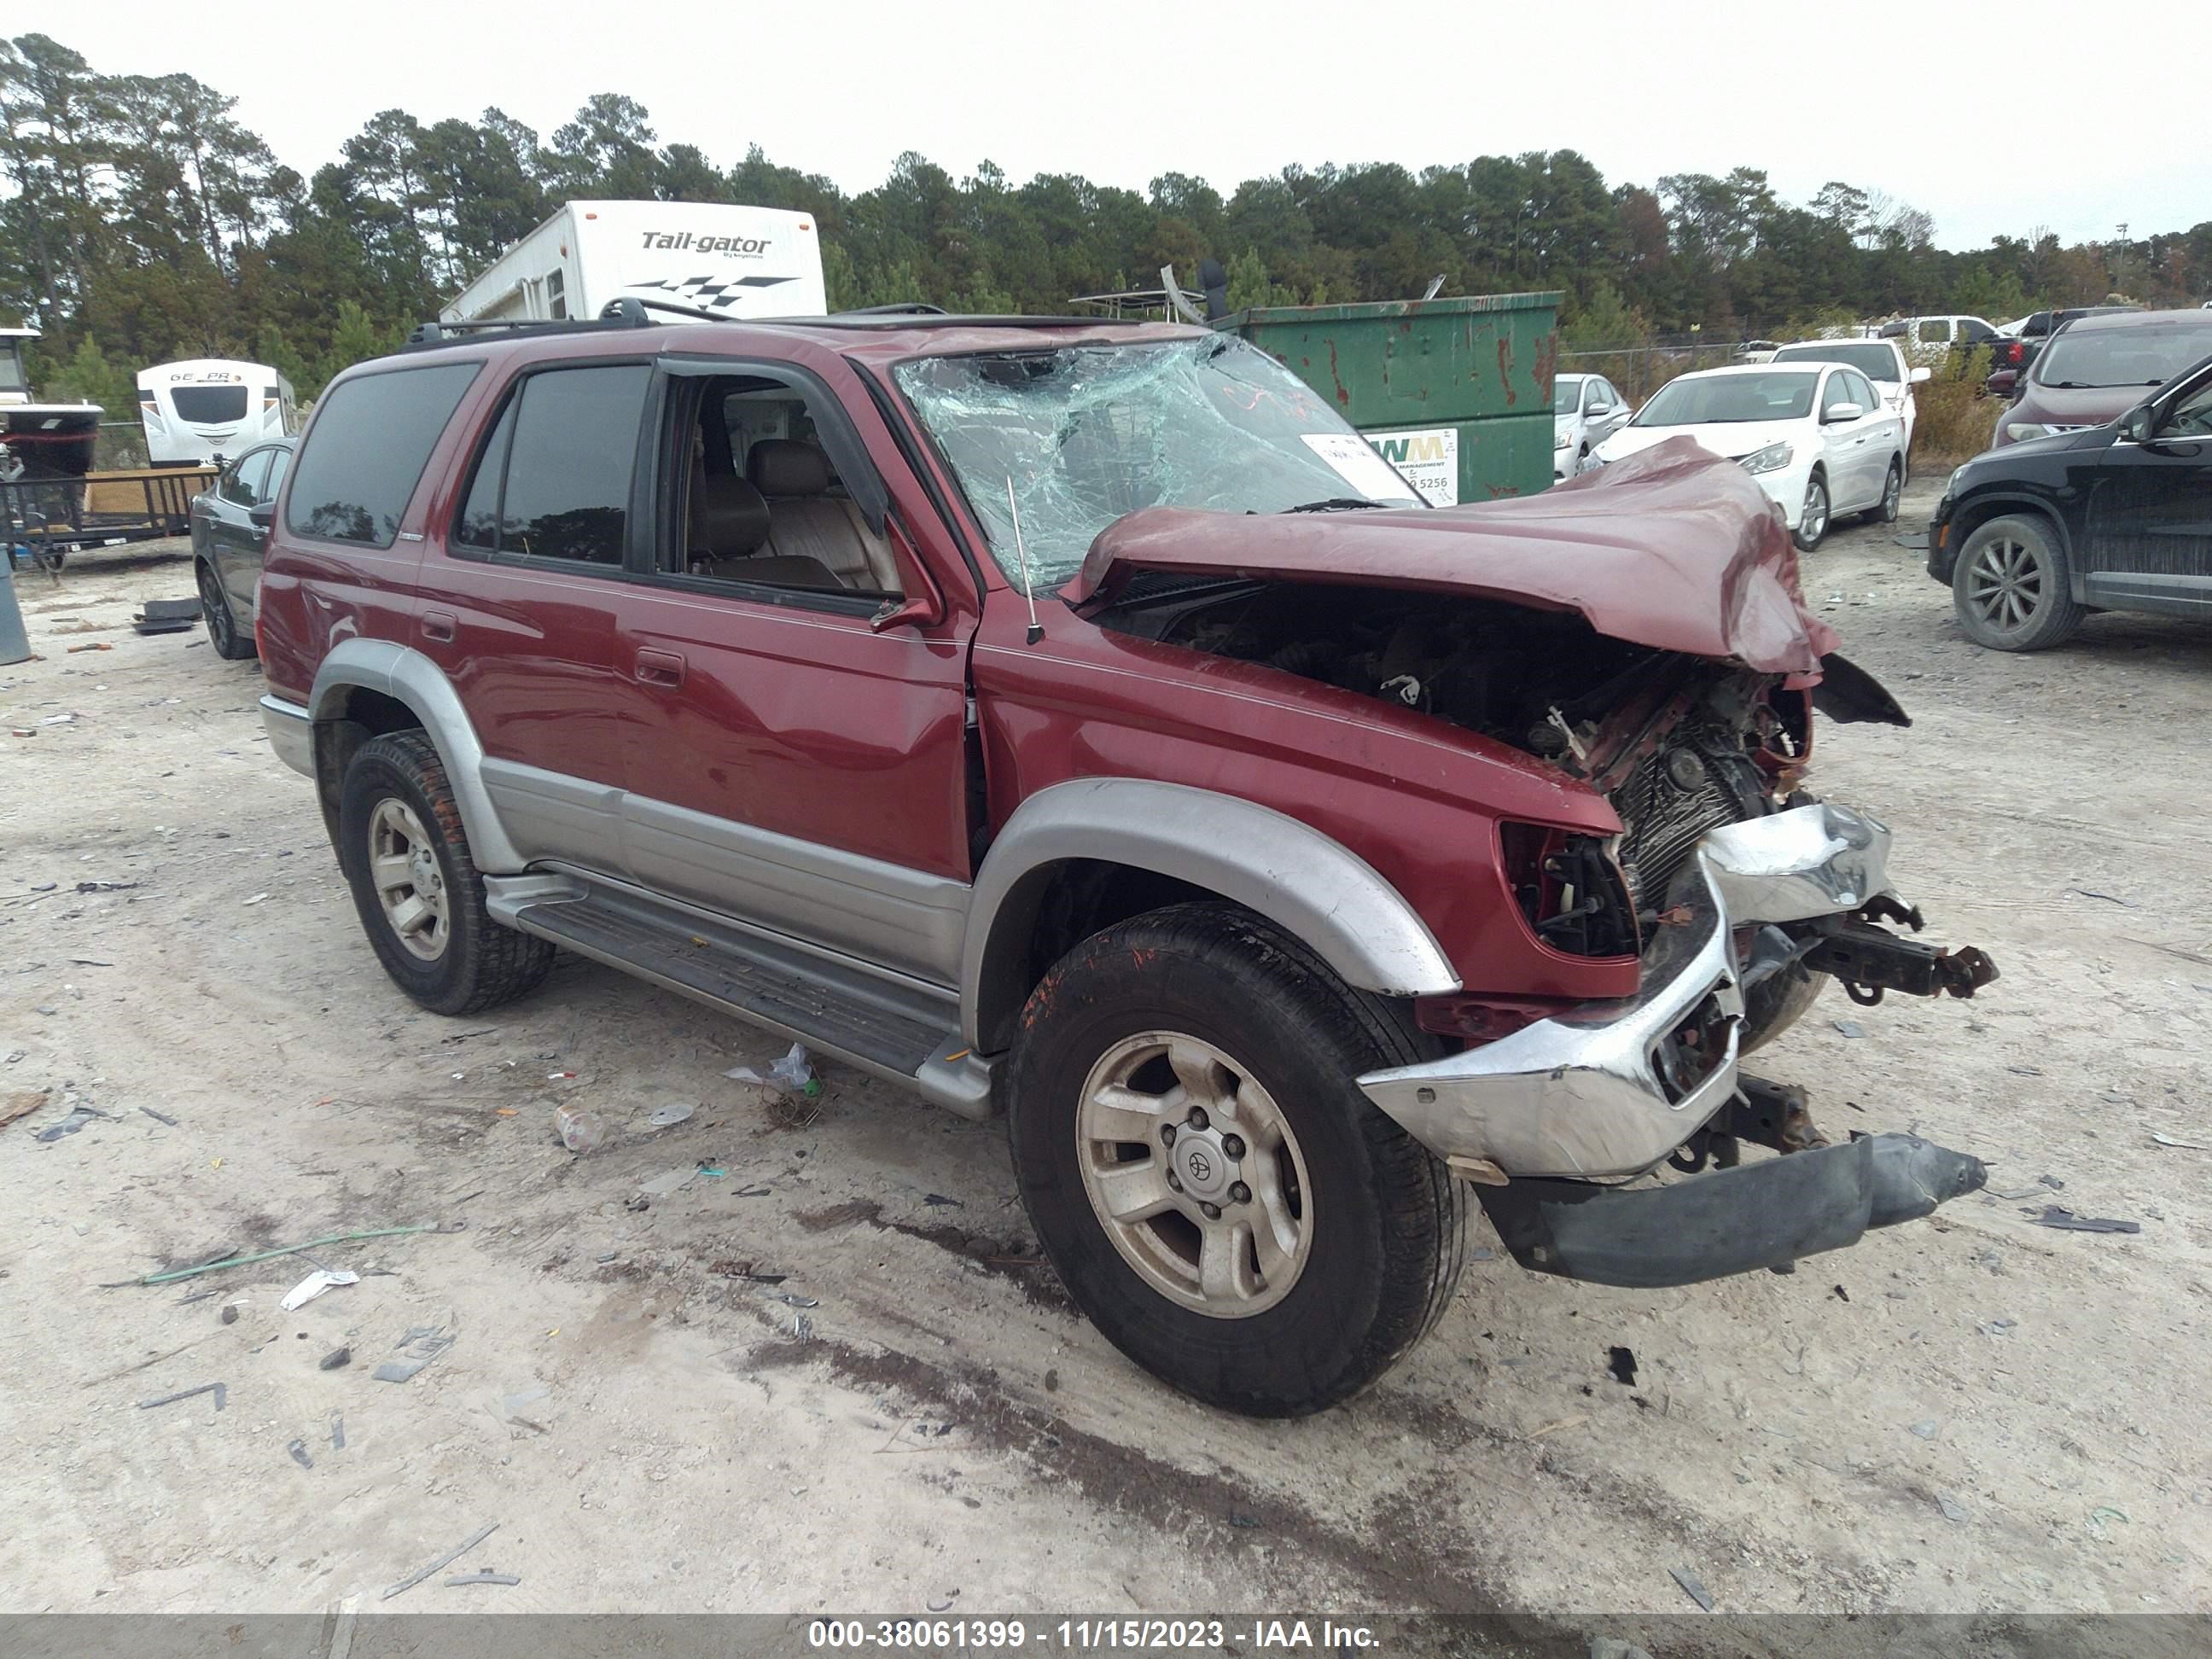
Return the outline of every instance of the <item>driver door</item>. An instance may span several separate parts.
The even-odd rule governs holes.
[[[2101,455],[2087,515],[2087,556],[2084,581],[2087,602],[2196,616],[2212,615],[2212,372],[2208,372],[2165,407],[2154,441],[2146,445],[2119,437]]]

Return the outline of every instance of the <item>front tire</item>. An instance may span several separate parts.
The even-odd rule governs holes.
[[[422,732],[408,731],[373,738],[355,752],[340,785],[339,854],[363,928],[387,974],[416,1003],[447,1016],[475,1012],[520,998],[544,981],[554,953],[550,943],[495,923],[487,913],[483,879],[472,860],[447,773],[434,745]]]
[[[1173,1386],[1212,1406],[1264,1418],[1305,1415],[1344,1400],[1381,1376],[1434,1323],[1450,1297],[1461,1267],[1467,1206],[1463,1188],[1430,1153],[1357,1090],[1358,1074],[1424,1058],[1419,1041],[1377,1000],[1346,988],[1305,947],[1267,922],[1227,906],[1190,903],[1142,915],[1083,940],[1046,975],[1026,1003],[1008,1067],[1009,1138],[1018,1184],[1043,1249],[1080,1309],[1122,1352]]]
[[[1793,534],[1794,544],[1801,552],[1809,552],[1817,548],[1826,534],[1831,515],[1828,486],[1824,475],[1816,471],[1810,477],[1805,499],[1801,509],[1799,527]]]
[[[2061,645],[2077,631],[2086,612],[2071,597],[2069,573],[2054,533],[2033,518],[2006,515],[1978,526],[1960,549],[1953,572],[1954,611],[1962,631],[1976,643],[1989,648],[2014,652],[2033,651]]]
[[[202,612],[210,644],[219,658],[229,660],[242,660],[258,654],[252,636],[242,634],[237,625],[220,580],[210,563],[204,560],[196,563],[196,577]]]

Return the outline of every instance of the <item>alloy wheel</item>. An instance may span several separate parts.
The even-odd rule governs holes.
[[[198,565],[197,579],[201,606],[212,643],[219,653],[227,654],[231,647],[235,624],[220,584],[210,566],[204,562]]]
[[[1823,481],[1816,477],[1809,482],[1801,515],[1800,536],[1807,544],[1816,544],[1825,534],[1829,511],[1828,494]]]
[[[1997,537],[1984,544],[1976,553],[1968,567],[1964,594],[1977,617],[1991,629],[2008,633],[2017,632],[2032,623],[2044,602],[2047,574],[2038,551],[2019,538]]]
[[[448,900],[435,848],[417,815],[406,802],[392,797],[380,801],[369,818],[368,872],[386,921],[400,944],[417,958],[434,962],[444,953],[452,930]]]
[[[1097,1219],[1122,1258],[1155,1290],[1182,1306],[1221,1319],[1246,1318],[1277,1305],[1296,1284],[1310,1255],[1313,1225],[1307,1170],[1297,1139],[1272,1097],[1240,1062],[1208,1042],[1178,1032],[1149,1031],[1122,1038],[1094,1063],[1084,1084],[1075,1122],[1084,1186]]]

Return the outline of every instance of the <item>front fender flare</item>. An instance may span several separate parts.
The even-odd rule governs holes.
[[[393,642],[353,637],[337,642],[319,665],[308,698],[309,714],[317,726],[342,718],[346,690],[356,686],[393,698],[413,710],[439,754],[459,810],[472,860],[484,873],[518,873],[527,865],[507,833],[483,780],[483,748],[458,694],[441,668],[424,654]]]
[[[1460,989],[1460,979],[1427,925],[1385,878],[1351,849],[1296,818],[1240,798],[1183,785],[1115,776],[1067,781],[1041,791],[1020,805],[992,844],[975,879],[963,945],[960,981],[964,1038],[983,1053],[998,1052],[1010,1044],[1014,1020],[1029,992],[1027,946],[1040,901],[1057,866],[1073,860],[1092,860],[1147,871],[1203,887],[1269,919],[1315,951],[1339,976],[1355,988],[1401,997],[1443,994]]]

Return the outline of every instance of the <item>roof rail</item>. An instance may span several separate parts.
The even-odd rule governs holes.
[[[421,323],[407,336],[407,347],[441,346],[459,343],[474,333],[506,330],[510,335],[592,331],[653,325],[653,319],[647,314],[646,307],[663,308],[652,302],[625,297],[611,302],[597,319],[547,320],[526,318],[507,318],[447,322],[432,320]]]

